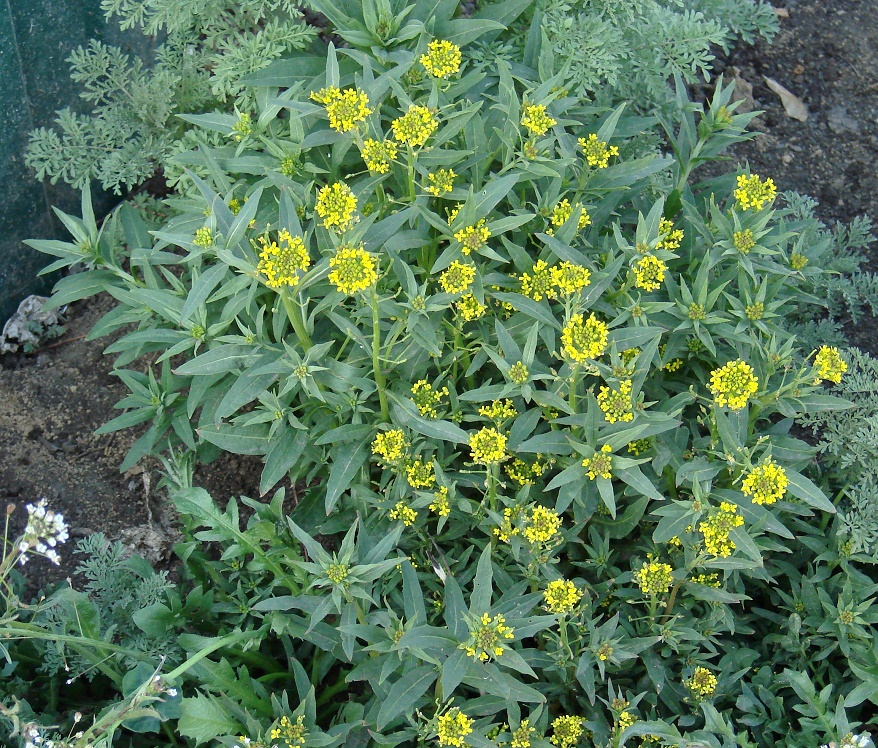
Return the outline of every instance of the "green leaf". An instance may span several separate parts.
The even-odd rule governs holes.
[[[174,369],[174,373],[183,376],[197,375],[202,376],[229,372],[244,366],[254,355],[253,346],[233,344],[226,344],[217,346]]]
[[[491,295],[500,301],[509,303],[513,306],[515,310],[524,314],[538,322],[549,326],[557,330],[561,330],[561,325],[550,311],[547,305],[535,301],[521,294],[513,293],[498,292]]]
[[[266,456],[265,464],[260,481],[260,495],[264,495],[279,482],[299,459],[308,443],[308,432],[304,430],[287,428],[283,433],[273,444]]]
[[[377,717],[377,726],[380,731],[399,715],[411,711],[416,703],[424,694],[437,678],[437,674],[435,668],[431,666],[421,666],[408,672],[391,687],[387,697],[382,704]]]
[[[824,492],[809,479],[793,469],[787,468],[786,472],[789,483],[787,489],[790,494],[800,499],[813,508],[829,513],[835,513],[836,509]]]
[[[327,516],[331,513],[341,495],[350,485],[354,477],[366,461],[368,453],[367,446],[369,439],[358,442],[342,442],[332,448],[329,456],[330,472],[326,486],[325,509]]]
[[[215,698],[207,695],[199,695],[192,698],[183,698],[181,704],[182,714],[177,725],[177,729],[181,735],[194,739],[197,746],[223,736],[238,735],[242,730],[241,726]]]
[[[43,311],[48,311],[73,302],[99,294],[119,282],[117,277],[113,272],[106,270],[93,270],[67,276],[58,281],[54,288],[53,294],[43,306]]]
[[[239,454],[246,454],[259,455],[264,454],[268,448],[269,442],[267,435],[267,430],[263,424],[256,424],[249,426],[235,426],[228,424],[222,424],[218,426],[207,426],[197,429],[196,433],[204,440],[217,446],[226,451]]]

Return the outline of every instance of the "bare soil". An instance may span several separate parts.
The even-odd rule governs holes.
[[[93,431],[118,413],[113,407],[125,394],[124,387],[111,375],[112,357],[102,355],[107,340],[84,340],[92,325],[111,307],[112,300],[103,297],[72,306],[66,336],[33,354],[0,355],[0,499],[18,505],[12,523],[14,531],[22,528],[25,504],[43,497],[67,518],[74,539],[98,530],[159,562],[169,557],[173,534],[155,490],[159,464],[152,462],[122,475],[117,469],[137,434],[127,431],[97,437]],[[757,108],[766,110],[756,123],[763,135],[737,148],[732,159],[749,163],[753,171],[773,178],[780,190],[797,190],[820,200],[818,215],[830,225],[865,213],[878,216],[878,13],[875,0],[785,0],[780,33],[772,45],[739,46],[717,64],[729,76],[734,66],[740,77],[751,83]],[[228,455],[197,472],[196,483],[207,488],[221,505],[231,496],[257,495],[261,462],[255,457]],[[60,568],[39,560],[29,567],[29,578],[39,587],[71,575],[77,560],[67,545]],[[775,79],[806,103],[811,114],[805,123],[788,117],[778,97],[765,86],[763,76]],[[850,332],[854,343],[878,355],[878,327],[871,318]],[[866,268],[878,272],[878,249],[874,246]]]

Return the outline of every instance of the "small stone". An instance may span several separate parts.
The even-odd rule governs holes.
[[[860,132],[860,125],[857,119],[849,114],[844,106],[836,106],[829,110],[827,114],[827,122],[830,129],[837,134],[848,131],[853,132]]]

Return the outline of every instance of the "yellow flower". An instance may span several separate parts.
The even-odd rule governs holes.
[[[304,723],[304,716],[300,714],[293,723],[287,716],[282,716],[278,727],[273,729],[270,734],[272,740],[283,739],[286,743],[288,748],[292,746],[304,746],[306,741],[305,739],[308,733]]]
[[[790,257],[790,265],[792,269],[796,271],[800,271],[804,269],[807,265],[809,261],[803,254],[794,252]]]
[[[771,177],[762,182],[757,174],[749,175],[742,175],[737,176],[737,187],[734,192],[734,196],[740,206],[744,210],[754,209],[759,211],[766,202],[772,201],[776,195],[776,188]]]
[[[391,124],[394,136],[399,141],[414,147],[423,146],[427,140],[438,128],[438,122],[431,110],[427,106],[417,105],[411,105],[405,114],[395,120]]]
[[[789,481],[783,468],[776,464],[772,459],[768,458],[760,465],[752,469],[743,482],[741,490],[744,495],[751,496],[753,504],[770,505],[783,498],[786,492]]]
[[[546,543],[554,539],[562,525],[562,519],[555,511],[537,504],[527,516],[526,525],[521,534],[529,541],[533,543]]]
[[[701,667],[696,667],[691,678],[685,681],[685,685],[697,698],[702,699],[711,696],[715,693],[718,681],[715,675],[710,672],[707,668]]]
[[[462,245],[461,250],[464,255],[469,255],[472,251],[476,251],[484,245],[492,234],[485,224],[485,219],[481,219],[473,226],[468,226],[454,233],[454,238]],[[453,221],[453,217],[449,220]]]
[[[386,463],[394,463],[403,457],[408,443],[402,430],[398,429],[391,430],[377,434],[371,446],[373,454],[377,456]]]
[[[619,730],[621,731],[626,729],[637,722],[637,717],[627,710],[620,713],[616,724]]]
[[[504,460],[507,438],[496,429],[487,427],[483,428],[471,435],[469,441],[473,462],[488,465],[497,463]]]
[[[428,46],[428,52],[420,57],[420,62],[433,77],[447,79],[459,71],[461,63],[461,49],[455,44],[446,40],[433,40]]]
[[[606,142],[599,140],[597,134],[592,133],[586,138],[579,138],[578,142],[584,153],[587,162],[589,166],[601,168],[607,168],[610,156],[618,156],[619,150],[617,146],[608,146]]]
[[[357,199],[347,184],[343,182],[337,182],[321,189],[317,196],[316,211],[323,220],[324,227],[330,230],[334,228],[343,233],[352,226],[358,219],[355,215],[357,204]]]
[[[417,519],[417,512],[410,507],[407,506],[403,501],[399,501],[389,513],[389,518],[393,520],[398,520],[402,522],[404,526],[408,527],[414,524]]]
[[[664,249],[670,251],[679,248],[684,237],[684,233],[682,229],[674,229],[672,221],[662,217],[660,221],[659,231],[660,239],[655,249]]]
[[[738,513],[737,505],[727,502],[721,502],[719,509],[705,520],[699,524],[699,531],[703,534],[705,549],[709,554],[720,557],[729,557],[736,548],[735,543],[730,539],[729,534],[731,530],[744,524],[744,519]]]
[[[586,720],[582,717],[564,715],[555,718],[552,723],[553,735],[549,741],[558,748],[573,748],[583,736],[583,724]]]
[[[328,579],[335,585],[340,585],[344,583],[348,576],[349,571],[347,565],[340,563],[330,563],[325,572]]]
[[[447,487],[443,486],[438,490],[440,491],[434,493],[434,500],[429,506],[429,510],[441,517],[446,517],[450,514],[451,508],[449,503],[448,494],[449,492]]]
[[[757,321],[763,318],[764,312],[764,304],[761,302],[756,302],[753,304],[745,306],[745,315],[749,321]]]
[[[368,107],[369,102],[368,97],[365,93],[357,89],[347,89],[342,91],[334,87],[321,90],[317,95],[310,95],[324,105],[331,127],[337,131],[343,133],[355,129],[373,110]]]
[[[653,445],[649,438],[643,438],[628,443],[627,447],[627,451],[632,454],[638,456],[643,452],[647,450]]]
[[[732,239],[733,243],[736,250],[742,254],[748,254],[755,245],[756,244],[752,230],[747,229],[733,233]]]
[[[232,198],[229,202],[228,206],[233,215],[237,215],[243,207],[241,201],[237,198]],[[246,203],[246,197],[245,200]]]
[[[586,268],[574,264],[568,261],[564,261],[551,269],[553,284],[557,286],[559,291],[562,296],[568,296],[580,291],[590,283],[590,271]]]
[[[424,380],[420,380],[415,383],[411,389],[414,401],[421,416],[432,418],[436,418],[438,414],[436,407],[440,402],[443,396],[447,396],[449,392],[446,386],[439,390],[434,390],[431,384]]]
[[[673,568],[668,564],[659,562],[652,560],[643,564],[640,570],[634,574],[634,580],[643,593],[650,596],[657,596],[668,592],[674,583],[672,575]]]
[[[435,172],[428,173],[429,186],[425,190],[434,196],[439,197],[453,190],[453,182],[457,175],[452,169],[439,169]]]
[[[530,373],[527,368],[527,367],[523,362],[519,361],[512,365],[509,370],[509,378],[514,384],[523,385],[530,379]]]
[[[609,330],[607,324],[597,319],[593,313],[583,322],[583,314],[577,314],[572,316],[569,323],[562,329],[562,354],[576,363],[584,363],[589,360],[599,358],[606,350]]]
[[[298,271],[305,271],[310,265],[310,258],[302,238],[298,236],[294,237],[285,229],[281,229],[278,234],[278,240],[270,242],[265,236],[259,237],[258,241],[261,247],[259,255],[260,259],[256,271],[266,276],[266,285],[272,288],[279,288],[284,286],[293,287],[299,283]]]
[[[458,311],[465,321],[473,321],[483,316],[487,310],[487,306],[478,302],[474,295],[470,294],[466,294],[457,301],[455,305]]]
[[[647,291],[657,290],[661,285],[664,279],[667,267],[663,261],[653,256],[649,255],[643,257],[636,262],[633,268],[635,276],[635,286],[643,289]]]
[[[545,134],[549,128],[558,123],[546,113],[546,105],[538,104],[523,103],[521,125],[527,129],[532,135],[541,136]]]
[[[472,284],[476,274],[476,267],[454,260],[446,270],[440,275],[439,282],[445,292],[451,294],[462,293],[468,290]]]
[[[434,473],[434,466],[432,461],[424,463],[420,457],[406,466],[406,474],[409,484],[414,488],[429,488],[435,485],[436,481]]]
[[[722,406],[728,405],[731,410],[741,410],[747,403],[748,399],[758,391],[758,378],[754,375],[752,366],[739,359],[727,363],[719,369],[712,371],[709,388],[717,405]]]
[[[612,448],[608,445],[603,445],[600,450],[594,454],[592,458],[585,458],[582,462],[582,466],[587,469],[587,475],[589,479],[594,480],[600,477],[607,479],[612,479]]]
[[[465,715],[459,708],[454,707],[438,718],[437,729],[439,746],[452,746],[460,748],[464,745],[466,737],[472,733],[473,720]]]
[[[569,199],[565,198],[554,206],[550,220],[552,225],[556,227],[562,226],[569,220],[572,215],[574,206],[571,205]],[[577,228],[581,230],[591,224],[591,219],[587,211],[583,208],[578,220]],[[581,203],[577,203],[576,208],[582,208]],[[554,232],[551,229],[548,233],[552,236]]]
[[[214,239],[212,229],[206,226],[205,226],[196,230],[193,242],[194,245],[206,248],[212,246]]]
[[[618,390],[605,386],[601,386],[597,398],[598,403],[608,423],[614,423],[618,421],[628,422],[634,419],[631,397],[632,385],[631,380],[621,380]]]
[[[518,728],[512,731],[511,740],[511,748],[530,748],[531,744],[531,738],[536,732],[535,728],[529,726],[529,719],[523,719]]]
[[[524,273],[520,276],[521,284],[521,293],[526,296],[536,301],[540,301],[544,298],[554,299],[558,295],[554,286],[554,275],[544,260],[538,260],[534,265],[532,269],[532,275],[529,273]]]
[[[469,624],[470,637],[461,647],[470,656],[483,662],[487,661],[494,657],[502,656],[504,649],[504,640],[514,639],[514,630],[510,627],[505,625],[505,618],[501,615],[496,615],[492,618],[488,613],[484,613],[480,618],[476,619]]]
[[[363,144],[362,153],[363,160],[370,171],[383,174],[388,172],[392,161],[396,158],[398,150],[397,145],[392,141],[386,139],[382,141],[371,139],[366,139]]]
[[[583,593],[577,589],[573,582],[566,580],[553,580],[548,584],[544,594],[544,600],[546,608],[549,612],[556,614],[563,615],[572,611],[578,603],[582,597]]]
[[[332,269],[328,276],[329,282],[336,286],[337,290],[347,295],[351,295],[364,290],[376,283],[378,277],[377,264],[374,257],[363,249],[346,245],[339,248],[331,259],[329,264]]]
[[[840,383],[843,375],[847,370],[847,363],[842,359],[838,350],[836,347],[823,346],[819,350],[815,358],[814,366],[817,368],[817,374],[820,379],[824,379],[836,383]]]
[[[483,406],[478,409],[478,413],[483,416],[492,420],[497,421],[515,417],[518,413],[510,399],[501,400],[494,400],[489,406]]]
[[[233,138],[238,141],[242,140],[247,136],[253,133],[252,119],[250,113],[241,113],[232,128],[233,133]]]

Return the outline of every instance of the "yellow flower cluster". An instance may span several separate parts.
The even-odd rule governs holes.
[[[475,225],[466,227],[454,233],[454,238],[462,245],[461,250],[464,255],[469,255],[472,251],[476,251],[486,244],[491,235],[491,231],[487,228],[485,218],[478,221]]]
[[[681,229],[674,229],[672,221],[663,217],[660,219],[659,232],[660,239],[655,249],[663,249],[669,251],[679,248],[684,237],[684,231]]]
[[[747,229],[733,233],[732,239],[735,249],[742,254],[748,254],[755,245],[756,243],[752,230],[748,229]]]
[[[543,463],[539,462],[539,459],[530,465],[519,458],[515,458],[512,462],[507,464],[505,468],[507,475],[520,486],[535,484],[535,479],[543,475],[543,474],[551,462]]]
[[[532,543],[547,543],[553,540],[561,528],[562,520],[558,513],[551,509],[537,504],[527,516],[525,526],[521,534]]]
[[[436,482],[434,471],[434,466],[432,461],[425,462],[419,457],[406,466],[406,476],[409,483],[413,488],[431,488]]]
[[[740,206],[744,210],[753,209],[760,210],[764,204],[774,199],[776,195],[776,186],[771,178],[767,178],[762,182],[757,174],[749,175],[742,175],[737,176],[737,186],[734,192],[734,196]]]
[[[608,445],[603,445],[600,450],[594,454],[592,458],[585,458],[582,462],[582,466],[588,469],[586,473],[589,479],[594,480],[599,477],[607,479],[612,479],[612,448]]]
[[[560,295],[567,296],[580,291],[589,284],[591,275],[589,270],[566,261],[550,268],[544,260],[538,260],[534,265],[530,273],[523,273],[520,277],[522,294],[536,301],[540,301],[544,298],[553,299]]]
[[[589,360],[598,358],[606,351],[609,331],[607,324],[601,321],[592,313],[587,320],[583,321],[583,314],[577,314],[572,316],[569,323],[562,329],[562,352],[564,356],[577,363],[584,363]]]
[[[335,229],[339,232],[343,232],[350,228],[358,219],[355,213],[357,206],[357,199],[347,184],[343,182],[337,182],[321,189],[317,196],[316,211],[323,220],[324,227],[330,230]]]
[[[556,227],[563,226],[572,215],[574,206],[571,205],[569,199],[565,198],[554,206],[550,220],[552,225]],[[591,224],[591,219],[587,211],[583,208],[581,203],[577,203],[576,208],[582,208],[578,221],[577,228],[581,230]],[[553,229],[546,232],[553,236]]]
[[[552,723],[553,734],[549,741],[558,748],[572,748],[579,742],[583,735],[583,725],[586,719],[576,716],[568,716],[564,715],[554,719]]]
[[[772,459],[768,458],[760,465],[752,469],[743,482],[741,490],[747,496],[752,496],[752,503],[762,505],[770,505],[783,498],[786,492],[789,481],[783,468],[776,464]]]
[[[228,206],[233,215],[238,215],[243,206],[241,202],[238,198],[232,198],[229,202]],[[245,200],[246,203],[246,197]]]
[[[298,236],[294,237],[285,229],[279,231],[277,241],[269,241],[267,237],[261,235],[258,240],[261,250],[259,254],[260,260],[257,266],[257,271],[266,277],[266,284],[271,288],[279,288],[284,286],[293,287],[299,283],[299,271],[305,271],[310,265],[310,258],[302,238]]]
[[[607,422],[612,424],[618,421],[627,422],[633,420],[633,407],[631,399],[632,383],[631,379],[621,380],[618,390],[605,386],[601,386],[597,398],[598,404],[602,411]]]
[[[739,410],[745,407],[749,398],[758,391],[758,379],[754,374],[753,368],[745,362],[739,359],[727,363],[722,367],[711,372],[711,376],[709,388],[717,405],[722,406],[728,405],[731,410]]]
[[[496,615],[492,618],[488,613],[484,613],[478,621],[475,627],[470,626],[470,639],[461,646],[468,655],[483,662],[487,661],[493,657],[501,657],[504,651],[503,640],[514,639],[514,630],[510,627],[505,625],[505,618],[501,615]]]
[[[586,268],[579,266],[567,261],[563,261],[558,265],[551,268],[553,282],[558,288],[560,295],[565,296],[571,295],[580,291],[590,283],[591,272]]]
[[[651,255],[647,255],[638,260],[634,265],[633,269],[635,276],[635,286],[648,291],[657,290],[661,285],[664,280],[667,267],[663,261]]]
[[[748,320],[755,321],[762,319],[765,310],[763,302],[756,302],[745,307],[745,315]]]
[[[440,275],[439,282],[445,292],[451,294],[462,293],[468,290],[472,284],[476,274],[476,268],[472,265],[461,263],[455,259],[446,270]]]
[[[570,581],[561,579],[550,581],[544,593],[544,600],[546,609],[550,612],[559,615],[563,615],[572,611],[578,603],[582,597],[583,593],[577,589],[574,583]]]
[[[438,718],[437,726],[438,740],[440,746],[454,746],[454,748],[460,748],[465,744],[465,739],[473,730],[473,720],[465,715],[459,708],[454,707]]]
[[[449,392],[446,386],[437,391],[425,380],[420,380],[415,383],[411,389],[414,401],[421,416],[432,418],[436,418],[438,414],[436,407],[440,402],[443,396],[447,396]]]
[[[499,421],[510,418],[514,418],[518,413],[511,400],[506,399],[502,400],[495,400],[490,405],[482,406],[478,409],[478,413],[482,416],[490,419],[494,421]]]
[[[620,713],[616,721],[616,728],[621,732],[637,722],[637,716],[626,710]]]
[[[541,104],[536,104],[524,103],[522,109],[522,114],[521,125],[527,129],[532,135],[541,136],[545,134],[549,128],[557,124],[556,120],[547,114],[546,106]]]
[[[823,346],[819,350],[815,358],[814,364],[817,369],[817,376],[822,380],[824,379],[836,383],[840,383],[843,375],[847,370],[847,363],[842,359],[838,350],[836,347]]]
[[[458,299],[454,306],[465,321],[473,321],[483,316],[487,310],[487,306],[480,303],[473,294],[467,294]]]
[[[378,276],[376,259],[361,247],[357,248],[345,244],[337,250],[335,254],[330,260],[329,264],[332,269],[328,275],[329,282],[336,286],[337,290],[349,296],[368,288],[377,282]]]
[[[691,578],[691,582],[705,586],[715,588],[719,588],[722,586],[716,573],[709,573],[707,574],[699,574]]]
[[[649,449],[652,445],[650,438],[643,438],[628,443],[627,448],[628,452],[637,456]]]
[[[794,253],[790,257],[790,264],[791,268],[795,271],[800,271],[804,269],[807,265],[809,261],[807,257],[800,253]]]
[[[419,147],[424,145],[429,137],[438,129],[438,121],[431,110],[427,106],[417,105],[410,105],[406,113],[394,120],[391,124],[394,136],[399,141],[412,147]]]
[[[437,171],[428,173],[429,186],[427,186],[426,191],[434,196],[439,197],[453,190],[453,183],[457,175],[452,169],[438,169]]]
[[[672,575],[673,569],[669,564],[653,560],[646,562],[634,575],[634,580],[643,593],[649,596],[655,596],[667,593],[674,584]]]
[[[593,133],[586,138],[579,138],[578,142],[584,153],[585,158],[589,166],[603,169],[608,167],[609,158],[620,154],[617,146],[608,146],[607,142],[599,140],[597,134]]]
[[[503,460],[506,455],[506,447],[507,437],[494,428],[484,427],[470,436],[469,444],[474,462],[487,465],[495,464]]]
[[[371,446],[372,453],[377,456],[384,462],[390,464],[394,463],[404,456],[408,443],[402,430],[398,429],[391,430],[377,434]]]
[[[438,78],[447,79],[459,71],[461,63],[461,48],[449,41],[436,39],[428,44],[428,52],[420,57],[420,62],[431,76]]]
[[[510,537],[519,535],[519,529],[513,526],[513,522],[517,520],[520,513],[520,508],[516,507],[514,511],[510,508],[503,509],[503,519],[500,526],[493,528],[493,533],[502,542],[509,542]]]
[[[700,523],[698,528],[704,538],[705,549],[709,554],[720,557],[729,557],[737,547],[729,536],[731,530],[744,524],[744,520],[738,512],[737,506],[729,502],[721,502],[719,510]]]
[[[342,585],[347,578],[349,572],[347,565],[342,563],[330,563],[325,572],[328,579],[335,585]]]
[[[531,738],[536,732],[535,728],[529,726],[529,719],[523,719],[520,724],[519,727],[512,731],[510,744],[511,748],[530,748],[531,744]]]
[[[293,723],[286,715],[282,717],[278,727],[272,729],[270,735],[272,740],[282,740],[286,742],[288,748],[305,745],[305,739],[308,733],[304,723],[304,715],[299,715]]]
[[[414,524],[417,519],[417,512],[407,505],[403,501],[399,501],[389,513],[388,515],[391,520],[400,520],[406,528]]]
[[[685,685],[697,698],[701,699],[709,697],[715,693],[718,681],[715,675],[706,668],[702,667],[696,667],[691,678],[685,681]]]
[[[240,141],[253,133],[252,116],[248,113],[240,113],[238,119],[232,127],[233,137],[236,141]]]
[[[355,129],[373,110],[368,107],[369,101],[367,95],[358,89],[347,89],[343,91],[334,86],[322,89],[318,92],[313,92],[309,97],[324,105],[331,127],[337,131],[343,133]]]
[[[515,384],[520,385],[524,385],[530,379],[530,373],[526,365],[522,362],[518,361],[510,367],[508,375],[510,380]]]
[[[373,139],[366,139],[363,144],[362,155],[364,161],[368,169],[373,172],[382,174],[388,172],[392,161],[396,158],[398,150],[397,146],[393,141],[385,139],[381,141]]]
[[[196,230],[193,242],[194,245],[206,248],[212,246],[214,239],[212,229],[206,226],[205,226]]]
[[[434,494],[434,501],[428,506],[429,510],[441,517],[447,517],[450,513],[451,509],[448,496],[449,492],[447,487],[443,486]]]

